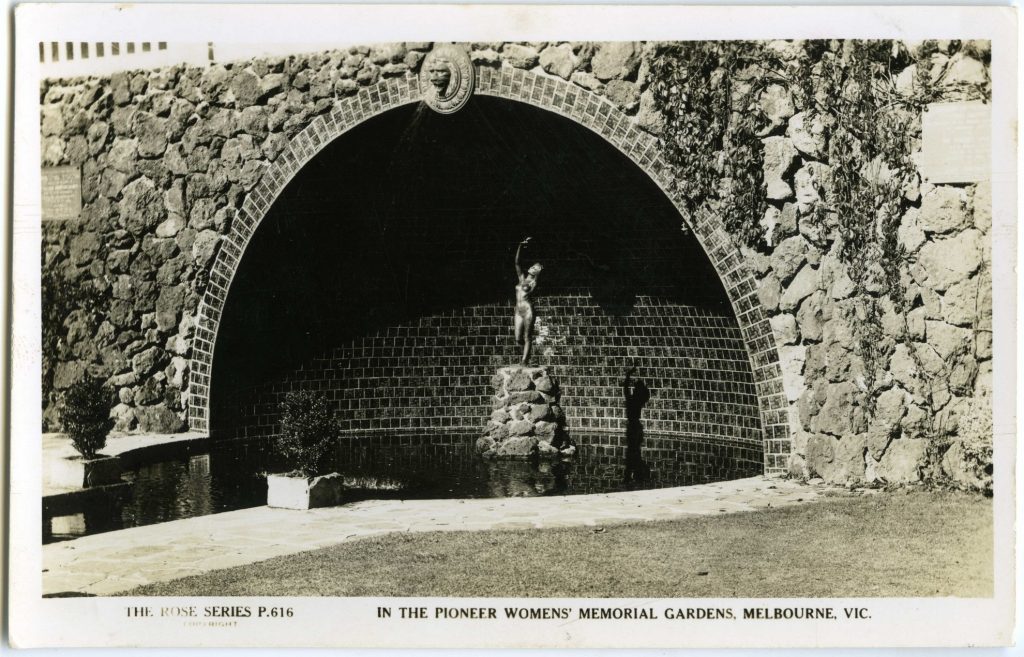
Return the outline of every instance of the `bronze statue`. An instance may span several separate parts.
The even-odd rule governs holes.
[[[528,362],[532,348],[534,324],[535,319],[531,296],[537,284],[537,277],[544,267],[538,263],[532,265],[525,274],[520,265],[520,254],[523,247],[528,245],[531,238],[527,237],[520,242],[516,252],[515,261],[518,283],[515,288],[516,292],[516,303],[514,321],[516,343],[523,343],[523,354],[521,364],[525,366]]]

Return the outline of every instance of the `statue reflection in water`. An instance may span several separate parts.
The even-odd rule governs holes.
[[[642,410],[650,399],[650,392],[643,380],[633,380],[632,377],[636,370],[634,365],[626,373],[622,386],[626,409],[627,426],[626,433],[626,463],[623,483],[629,488],[644,484],[649,478],[649,468],[642,458],[643,426],[641,419]]]

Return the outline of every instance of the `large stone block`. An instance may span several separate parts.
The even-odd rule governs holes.
[[[153,158],[161,156],[164,152],[168,144],[167,131],[167,121],[163,119],[146,112],[138,112],[134,118],[134,131],[138,140],[137,152],[140,157]]]
[[[803,346],[784,346],[779,348],[779,356],[783,379],[782,384],[788,401],[793,402],[799,399],[805,389],[805,378],[803,374],[807,348]]]
[[[534,428],[534,433],[536,436],[549,442],[554,438],[560,426],[558,422],[554,421],[537,421]]]
[[[807,259],[808,245],[802,236],[797,235],[784,240],[777,245],[771,256],[771,264],[777,278],[784,284],[790,281]]]
[[[856,436],[850,436],[841,439],[823,435],[814,435],[808,441],[806,459],[807,467],[811,476],[819,476],[829,483],[843,484],[864,481],[865,475],[864,438]]]
[[[510,434],[509,428],[510,424],[509,422],[499,423],[489,423],[485,431],[485,435],[491,438],[495,442],[500,442],[508,438]]]
[[[163,402],[152,406],[139,407],[135,411],[139,428],[142,432],[159,434],[180,432],[186,427],[185,422],[173,411],[166,407]]]
[[[900,388],[894,387],[879,394],[875,401],[875,409],[870,424],[872,432],[888,435],[893,435],[906,413],[906,406],[909,400],[906,392]]]
[[[799,341],[800,335],[795,317],[791,314],[785,313],[773,316],[769,320],[777,343],[781,345],[792,345]]]
[[[817,342],[821,340],[823,335],[822,325],[823,321],[823,314],[822,303],[824,296],[822,292],[816,291],[802,301],[796,315],[796,321],[798,325],[799,333],[804,342]]]
[[[950,395],[948,402],[936,413],[933,425],[938,435],[958,435],[963,436],[970,433],[968,425],[972,411],[971,399]],[[950,386],[950,391],[954,390],[954,386]],[[962,390],[956,392],[968,392]]]
[[[957,484],[965,488],[984,491],[990,491],[992,487],[992,450],[990,445],[973,444],[963,440],[954,440],[941,459],[941,470],[944,475]]]
[[[935,349],[943,360],[950,363],[952,357],[970,350],[971,341],[974,333],[968,329],[951,325],[941,321],[926,321],[926,342]]]
[[[476,66],[499,66],[501,63],[501,57],[498,52],[493,49],[487,48],[488,49],[475,50],[470,53],[471,62]]]
[[[199,266],[204,268],[210,265],[215,255],[221,239],[221,237],[215,230],[203,230],[197,234],[192,246],[192,258],[194,263]]]
[[[114,421],[113,431],[126,432],[133,431],[137,426],[137,419],[134,408],[124,403],[119,403],[111,411],[110,416]],[[124,388],[130,392],[130,388]]]
[[[259,78],[252,72],[248,70],[241,70],[236,73],[230,81],[229,88],[233,95],[237,107],[248,107],[256,104],[262,95],[262,91]]]
[[[826,129],[823,121],[820,116],[806,112],[801,112],[794,115],[789,119],[787,133],[795,147],[802,153],[813,158],[820,158],[826,151]]]
[[[537,65],[539,58],[539,54],[536,49],[530,46],[517,44],[509,44],[503,47],[502,53],[503,57],[513,68],[530,69]]]
[[[636,118],[637,125],[648,132],[656,135],[660,135],[664,132],[666,124],[666,119],[659,109],[654,94],[653,90],[649,88],[641,93],[639,103],[639,109]]]
[[[831,168],[827,165],[816,162],[808,162],[794,174],[794,185],[797,204],[802,212],[807,212],[817,203],[828,196],[828,188],[831,183]]]
[[[550,377],[544,374],[543,376],[539,377],[533,381],[537,391],[549,395],[557,395],[558,387],[556,382]]]
[[[513,436],[495,447],[495,456],[509,458],[527,458],[537,451],[538,438],[531,436]]]
[[[982,242],[984,238],[980,232],[974,229],[968,229],[951,236],[929,241],[920,248],[916,265],[913,270],[914,278],[923,286],[943,292],[955,284],[966,280],[980,268],[982,261]]]
[[[858,409],[856,408],[857,388],[852,382],[841,382],[829,385],[826,398],[818,413],[811,423],[811,428],[815,433],[828,434],[835,436],[845,437],[854,433],[854,416]]]
[[[920,481],[923,470],[927,464],[927,453],[928,441],[903,438],[891,441],[881,458],[877,460],[870,455],[867,456],[866,465],[864,476],[867,481],[879,481],[891,484],[906,484]]]
[[[605,96],[615,104],[620,109],[627,112],[632,112],[638,106],[640,93],[639,88],[636,84],[623,80],[612,80],[607,83],[604,90]]]
[[[990,314],[991,302],[987,289],[982,289],[980,276],[976,276],[968,280],[951,285],[942,296],[941,306],[943,319],[950,324],[965,327],[978,325],[985,314]]]
[[[593,74],[598,80],[607,81],[614,79],[626,79],[633,75],[639,67],[641,50],[638,44],[623,41],[601,43],[591,61],[591,67]]]
[[[782,288],[777,278],[771,275],[767,275],[758,284],[757,294],[759,302],[765,312],[772,312],[778,309],[782,293]]]
[[[944,234],[967,227],[969,217],[966,211],[967,194],[960,188],[942,185],[935,187],[923,196],[921,206],[916,218],[916,224],[927,234],[937,233]]]
[[[92,261],[99,250],[101,245],[99,237],[95,232],[88,231],[77,235],[71,239],[69,250],[71,261],[77,265],[85,265]]]
[[[532,390],[534,386],[533,380],[531,374],[528,370],[521,368],[512,373],[507,385],[508,390],[512,392]]]
[[[183,308],[185,293],[185,288],[180,285],[167,287],[162,287],[156,302],[156,320],[157,328],[162,331],[168,331],[177,327],[179,318]]]
[[[133,400],[136,407],[152,404],[160,400],[163,394],[164,384],[153,377],[145,380],[142,384],[135,389]]]
[[[513,392],[508,395],[507,403],[512,406],[522,403],[534,403],[544,401],[541,393],[536,390],[522,390],[517,392]]]
[[[897,238],[908,254],[913,254],[926,242],[927,236],[918,223],[919,210],[916,208],[909,208],[902,217],[897,232]]]
[[[543,403],[531,404],[528,418],[530,422],[535,423],[542,421],[549,420],[553,418],[550,405]]]
[[[123,174],[131,174],[135,172],[137,166],[138,150],[138,143],[136,139],[115,138],[107,154],[107,166]]]
[[[794,115],[795,108],[792,94],[787,87],[780,84],[770,84],[761,93],[759,99],[759,105],[770,122],[769,129],[773,130],[787,124],[788,119]]]
[[[818,287],[818,278],[817,271],[808,264],[803,266],[786,288],[779,302],[779,308],[784,311],[792,311],[799,305],[801,301],[811,295]]]
[[[793,197],[793,190],[785,178],[790,170],[797,155],[797,150],[790,139],[786,137],[769,137],[764,140],[763,170],[764,182],[768,199],[776,200],[785,200]]]
[[[801,480],[806,480],[810,476],[808,467],[804,456],[794,453],[789,456],[787,463],[787,473],[790,478]]]
[[[525,436],[533,433],[534,427],[534,423],[527,419],[513,420],[509,426],[509,432],[511,436]]]
[[[580,60],[575,54],[571,45],[567,43],[556,45],[550,45],[541,52],[539,58],[539,62],[544,71],[550,74],[569,80],[572,74],[579,66]]]
[[[120,216],[120,224],[132,234],[139,237],[157,227],[166,217],[162,194],[156,189],[152,181],[144,176],[133,181],[123,188],[121,200],[118,205]]]

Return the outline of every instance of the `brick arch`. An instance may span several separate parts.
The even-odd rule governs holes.
[[[394,108],[421,100],[417,78],[413,73],[400,77],[388,78],[339,102],[332,112],[317,117],[296,136],[266,170],[258,184],[248,194],[216,256],[205,294],[199,306],[189,381],[189,418],[191,430],[209,431],[209,398],[214,345],[228,291],[247,245],[278,195],[298,172],[329,143],[367,119]],[[766,475],[784,472],[792,445],[778,353],[768,318],[757,299],[754,279],[718,218],[706,215],[686,219],[722,280],[737,319],[749,355],[762,417]],[[603,137],[647,173],[678,209],[684,208],[682,198],[670,189],[672,173],[655,138],[635,126],[634,121],[604,97],[560,79],[513,68],[478,67],[474,93],[527,103],[572,119]]]

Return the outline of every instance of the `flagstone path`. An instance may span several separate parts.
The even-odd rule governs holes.
[[[601,494],[551,497],[421,500],[372,500],[336,507],[303,511],[275,509],[265,506],[109,532],[43,546],[43,593],[113,594],[141,585],[247,564],[384,533],[595,526],[627,522],[677,519],[789,506],[818,499],[829,487],[763,477],[756,477],[718,483],[685,487]]]

